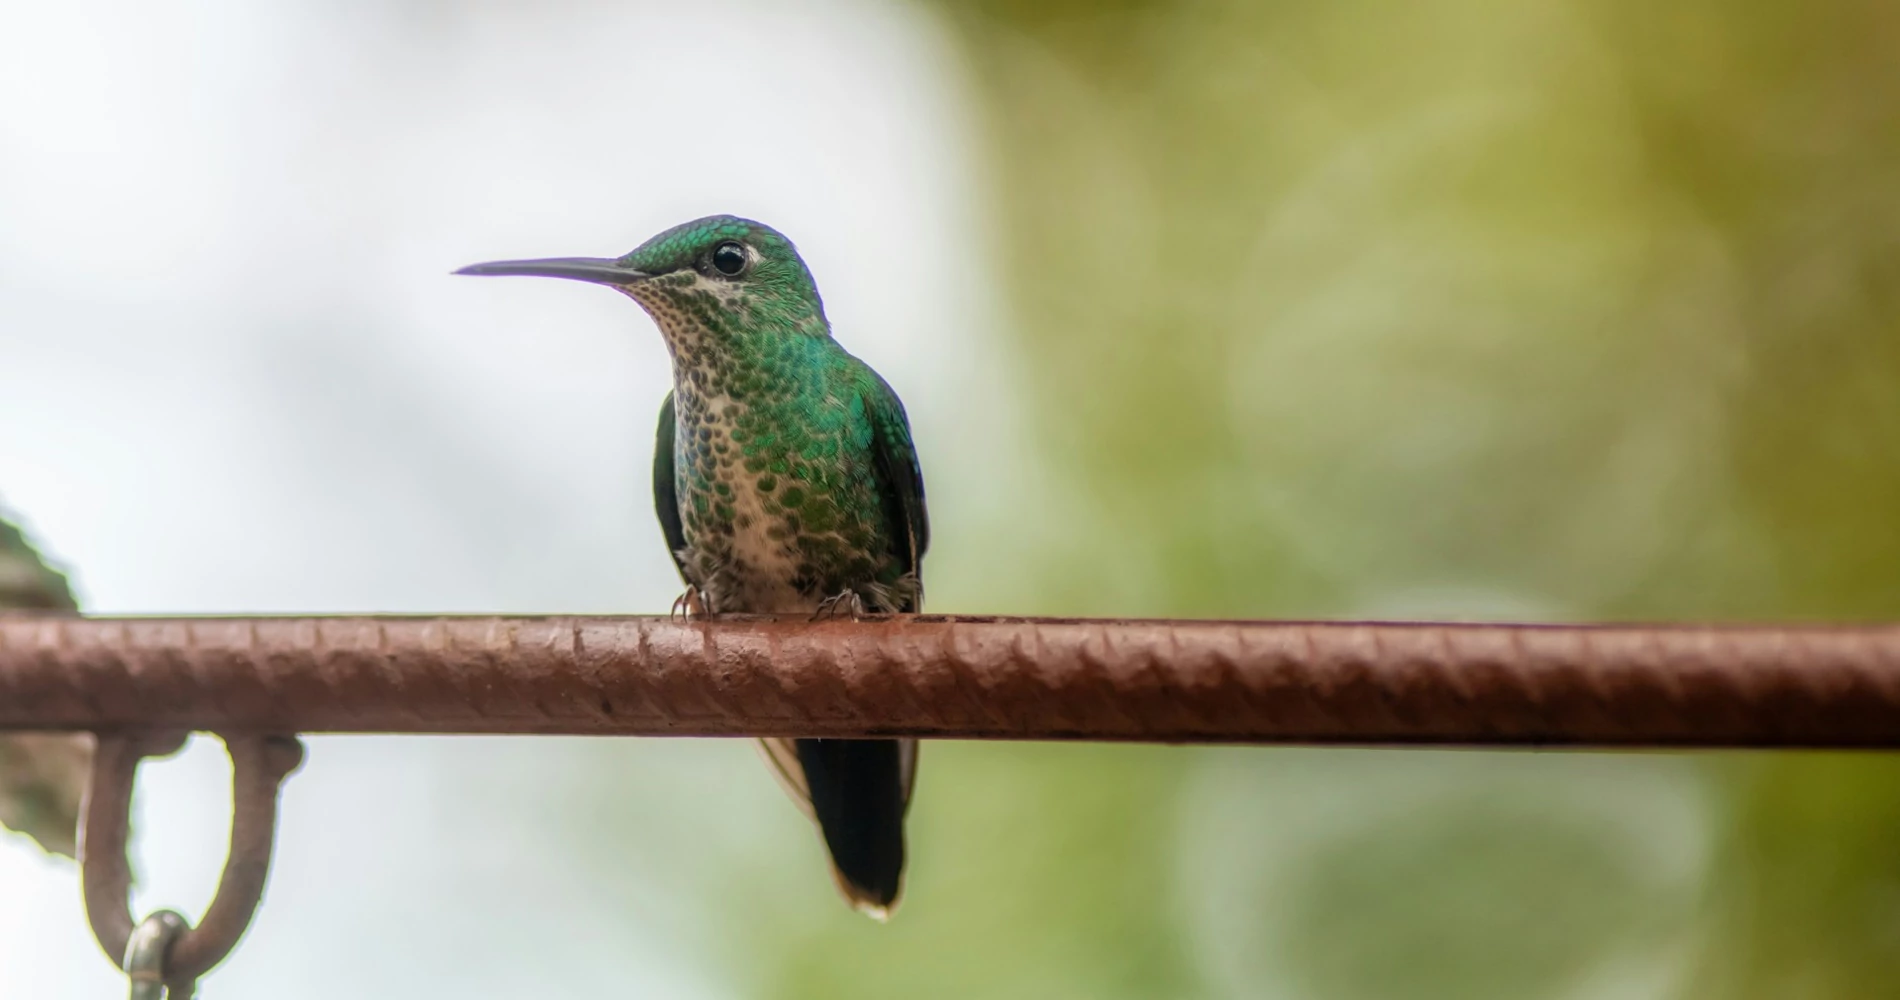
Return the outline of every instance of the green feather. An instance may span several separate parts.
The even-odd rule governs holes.
[[[920,576],[921,562],[929,543],[929,529],[921,470],[911,436],[908,420],[901,401],[885,381],[867,366],[859,366],[869,382],[865,396],[872,433],[872,444],[887,521],[898,528],[893,533],[893,556],[899,561],[904,573],[916,578]],[[914,596],[901,611],[913,612],[921,610],[922,588],[920,578]]]
[[[683,577],[686,569],[679,554],[687,548],[676,496],[674,450],[676,418],[673,393],[669,391],[663,402],[658,421],[652,470],[654,502],[669,554]]]

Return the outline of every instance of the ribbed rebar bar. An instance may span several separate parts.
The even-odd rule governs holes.
[[[772,735],[1238,742],[1519,744],[1525,745],[1900,747],[1900,626],[1832,627],[1578,626],[918,618],[817,621],[759,618],[681,621],[662,617],[436,618],[383,617],[107,619],[0,617],[0,729],[204,729],[227,732],[547,733],[711,736]]]

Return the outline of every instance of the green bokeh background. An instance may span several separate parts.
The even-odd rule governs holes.
[[[1894,619],[1900,607],[1900,6],[1840,0],[1807,5],[1466,0],[1276,4],[1213,3],[941,3],[976,86],[990,155],[995,267],[1006,288],[1043,489],[984,531],[992,550],[937,554],[933,606],[1032,613],[1592,619]],[[890,928],[869,928],[813,900],[796,933],[740,937],[758,995],[777,997],[1868,998],[1891,996],[1900,968],[1900,762],[1882,756],[1541,755],[954,745],[932,748],[916,819],[911,905]]]

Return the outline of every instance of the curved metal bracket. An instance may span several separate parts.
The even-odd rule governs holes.
[[[220,734],[233,763],[233,815],[227,859],[216,894],[198,926],[173,928],[159,952],[161,968],[141,971],[170,983],[188,984],[205,974],[227,956],[251,922],[269,875],[279,786],[302,763],[303,747],[294,736]],[[78,850],[86,909],[95,937],[108,955],[122,962],[135,929],[130,911],[131,876],[126,854],[129,809],[137,766],[143,758],[171,755],[183,746],[185,733],[98,734],[93,767],[84,802]]]

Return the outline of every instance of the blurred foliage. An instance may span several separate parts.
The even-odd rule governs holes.
[[[0,733],[0,827],[29,835],[46,851],[70,857],[75,855],[78,813],[91,760],[91,738],[83,734],[57,733]],[[0,518],[0,614],[8,610],[77,611],[77,605],[64,575],[48,566],[16,526]]]
[[[77,611],[78,607],[65,576],[48,565],[18,527],[0,517],[0,610]]]
[[[1803,6],[1479,0],[1305,4],[938,0],[937,9],[965,54],[989,145],[997,275],[1010,295],[1033,449],[1060,488],[1028,496],[992,536],[944,542],[1005,547],[1041,575],[1023,613],[1590,618],[1893,618],[1900,615],[1900,47],[1900,6],[1875,0],[1823,0]],[[767,996],[1401,997],[1885,997],[1900,969],[1900,763],[1884,757],[1542,756],[932,746],[916,810],[913,901],[890,928],[863,928],[841,913],[751,954]],[[996,582],[957,577],[932,581],[936,608],[982,608]]]
[[[1891,995],[1900,963],[1900,864],[1893,846],[1900,833],[1900,763],[1891,755],[1782,755],[1733,778],[1729,784],[1731,824],[1716,864],[1708,909],[1710,945],[1703,957],[1702,988],[1692,995],[1710,1000],[1778,1000],[1782,998],[1869,998]]]
[[[958,998],[1158,997],[1175,995],[1196,975],[1186,941],[1171,930],[1176,914],[1168,899],[1179,757],[1140,748],[932,743],[926,747],[933,786],[913,804],[910,870],[903,905],[888,925],[876,925],[837,904],[819,877],[806,878],[782,900],[791,909],[760,922],[760,933],[733,941],[757,995],[796,997],[904,996]],[[823,865],[814,849],[800,866]]]

